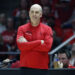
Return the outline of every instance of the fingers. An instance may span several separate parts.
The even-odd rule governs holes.
[[[8,59],[3,60],[3,63],[7,63],[11,61],[11,60],[7,58]]]
[[[16,41],[21,43],[24,42],[29,42],[26,40],[27,39],[22,36]]]
[[[63,62],[62,64],[59,60],[58,63],[59,68],[63,68]]]
[[[41,40],[41,44],[44,44],[44,40]]]

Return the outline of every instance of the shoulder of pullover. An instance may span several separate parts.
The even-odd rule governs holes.
[[[49,30],[47,29],[51,30],[53,29],[49,26],[45,24],[41,23],[43,28],[47,30]]]
[[[20,26],[18,27],[20,28],[25,28],[30,24],[28,23]]]

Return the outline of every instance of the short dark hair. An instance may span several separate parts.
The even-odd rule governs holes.
[[[63,50],[59,50],[58,53],[59,54],[63,54],[64,52],[69,60],[71,57],[71,51],[67,49],[61,49]]]

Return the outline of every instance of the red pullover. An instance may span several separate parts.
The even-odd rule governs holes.
[[[35,69],[48,69],[49,58],[48,57],[48,52],[50,51],[52,44],[53,40],[53,36],[52,29],[46,25],[45,25],[41,23],[36,27],[34,27],[30,24],[32,23],[28,23],[24,25],[23,25],[18,28],[17,36],[17,40],[20,36],[22,36],[26,38],[28,42],[21,43],[17,42],[18,48],[19,48],[21,52],[20,57],[20,67],[37,68]],[[41,44],[41,40],[44,40],[44,44]]]
[[[68,67],[69,68],[75,68],[75,66],[73,66],[69,64]]]

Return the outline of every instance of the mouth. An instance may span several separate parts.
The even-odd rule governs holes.
[[[35,16],[31,17],[34,19],[37,19],[37,17]]]

